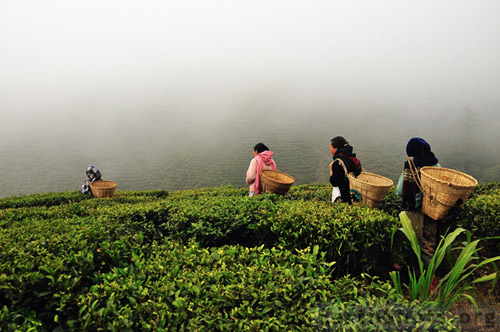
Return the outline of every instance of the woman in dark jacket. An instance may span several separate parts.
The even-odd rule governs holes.
[[[340,195],[341,201],[351,204],[350,186],[348,176],[344,170],[343,164],[347,170],[348,174],[352,172],[356,177],[362,172],[362,166],[359,160],[353,152],[353,148],[342,136],[338,136],[330,140],[330,151],[333,157],[333,162],[329,164],[330,172],[330,182],[333,187],[338,187],[340,191]]]
[[[405,161],[403,170],[400,176],[396,190],[397,194],[402,197],[402,206],[407,215],[410,219],[420,245],[424,247],[424,252],[432,257],[433,249],[436,247],[442,233],[442,222],[437,222],[425,216],[421,209],[423,195],[415,180],[408,160]],[[408,157],[411,157],[415,169],[416,175],[420,174],[420,169],[426,166],[441,167],[435,155],[431,150],[430,144],[422,138],[414,137],[409,140],[407,144],[406,151]],[[425,238],[424,230],[428,231],[428,237],[431,237],[430,244]],[[432,239],[433,235],[436,238]]]
[[[414,180],[408,159],[404,164],[404,169],[400,176],[396,190],[398,195],[402,197],[404,211],[413,211],[420,210],[421,204],[421,192]],[[421,167],[428,166],[441,167],[430,146],[423,138],[415,137],[408,141],[406,151],[408,157],[412,157],[417,173],[419,173]]]

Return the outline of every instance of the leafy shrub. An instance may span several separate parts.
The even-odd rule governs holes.
[[[459,219],[461,226],[466,227],[479,236],[496,236],[500,235],[500,215],[497,213],[500,209],[500,189],[496,189],[488,194],[482,195],[477,195],[472,198],[467,200],[462,208]]]
[[[397,195],[395,186],[394,186],[389,189],[384,199],[380,204],[378,208],[388,214],[394,217],[398,217],[398,216],[401,211],[402,201],[401,197]]]
[[[125,197],[135,197],[156,198],[166,198],[170,193],[169,191],[165,190],[151,190],[147,191],[121,191],[119,192],[119,196],[116,198]]]
[[[257,248],[227,247],[216,249],[205,249],[193,244],[186,247],[172,242],[159,245],[154,242],[150,257],[135,256],[130,266],[101,275],[88,292],[80,297],[80,315],[83,328],[93,330],[102,328],[112,330],[156,330],[164,327],[173,330],[241,330],[245,329],[260,330],[266,327],[273,330],[296,328],[307,325],[310,308],[332,296],[328,276],[329,264],[321,262],[318,252],[303,251],[295,255],[285,250]]]
[[[359,274],[363,272],[371,272],[390,255],[390,239],[392,230],[397,223],[396,219],[378,210],[357,206],[350,206],[346,204],[338,204],[332,205],[327,203],[282,201],[278,204],[278,208],[265,214],[258,225],[258,234],[274,234],[270,238],[275,237],[280,244],[290,248],[302,249],[311,246],[318,245],[321,251],[325,252],[328,260],[337,262],[336,275],[353,274]]]
[[[139,192],[119,192],[119,196],[111,199],[88,199],[79,193],[73,197],[71,193],[25,196],[1,200],[0,223],[0,330],[142,330],[180,329],[217,330],[332,330],[340,323],[342,315],[359,309],[360,303],[370,303],[372,312],[391,305],[395,300],[390,284],[356,279],[345,274],[373,271],[389,251],[389,238],[396,219],[379,210],[320,202],[320,197],[329,193],[329,186],[311,185],[297,188],[285,196],[265,194],[250,199],[246,189],[216,188],[169,193],[165,191]],[[452,326],[445,316],[437,313],[426,320],[437,326]],[[417,303],[402,303],[412,313],[424,314],[421,305]],[[387,319],[401,323],[401,317],[389,314]],[[366,317],[363,322],[375,324]]]
[[[337,302],[323,309],[331,314],[326,323],[319,326],[318,330],[331,331],[350,331],[354,332],[361,331],[430,331],[438,332],[443,331],[458,331],[462,330],[458,326],[458,318],[440,310],[431,302],[409,302],[405,300],[393,300],[382,297],[370,296],[366,297],[361,297],[354,301],[349,301],[341,303]]]
[[[477,304],[474,298],[465,292],[472,290],[472,284],[480,282],[490,281],[498,278],[495,272],[475,279],[472,276],[476,270],[488,264],[491,264],[500,259],[500,256],[483,260],[478,263],[478,244],[480,240],[465,243],[458,257],[451,267],[449,272],[439,280],[434,290],[432,285],[437,270],[443,261],[447,252],[451,252],[452,246],[458,236],[465,231],[463,228],[458,228],[444,237],[439,243],[435,249],[435,254],[425,268],[421,256],[421,249],[419,244],[410,219],[405,212],[401,212],[400,216],[403,227],[400,229],[410,242],[413,251],[417,258],[419,268],[416,272],[408,268],[409,281],[408,285],[405,285],[409,292],[410,299],[414,300],[418,299],[431,301],[436,303],[436,307],[447,310],[455,303],[467,298],[474,304],[477,310]],[[399,271],[394,271],[389,274],[399,294],[403,295],[402,285],[400,279]]]
[[[110,225],[100,220],[84,218],[73,218],[75,219],[38,220],[19,222],[3,231],[0,236],[0,303],[7,303],[9,308],[23,317],[36,313],[36,319],[48,326],[53,323],[56,315],[62,320],[70,314],[75,305],[75,295],[84,287],[91,283],[90,277],[96,273],[105,272],[115,266],[120,266],[129,262],[131,255],[131,247],[142,243],[140,234],[126,238],[117,236]]]
[[[238,197],[214,196],[197,197],[195,201],[188,199],[181,199],[168,202],[169,216],[165,223],[169,226],[162,225],[167,229],[165,235],[172,239],[181,239],[185,241],[194,239],[204,246],[220,246],[228,244],[241,244],[249,246],[258,246],[262,244],[272,246],[276,244],[273,240],[263,244],[263,239],[267,239],[268,234],[256,235],[256,226],[264,216],[275,213],[278,208],[274,200],[281,199],[273,195],[263,195],[259,197],[251,198],[247,196]]]
[[[490,188],[488,190],[489,194],[480,195],[476,195],[465,202],[458,218],[458,225],[471,231],[471,232],[475,238],[487,238],[484,242],[488,250],[487,251],[488,255],[495,256],[500,252],[500,241],[497,239],[488,240],[487,237],[496,237],[500,236],[500,215],[498,211],[500,211],[500,189]]]
[[[11,197],[0,199],[0,209],[15,208],[24,207],[47,206],[51,206],[70,203],[73,202],[80,202],[89,198],[88,196],[82,194],[78,191],[70,191],[72,192],[52,193],[36,194],[20,196],[16,197]]]
[[[25,220],[54,220],[68,218],[97,218],[110,224],[115,235],[129,237],[142,232],[146,243],[166,237],[170,239],[188,241],[192,239],[207,247],[234,244],[250,246],[259,246],[265,244],[268,248],[282,243],[292,249],[317,245],[326,252],[329,260],[336,260],[342,263],[337,274],[355,273],[372,270],[378,260],[389,254],[389,241],[392,228],[396,223],[396,219],[378,210],[361,207],[324,203],[299,199],[294,201],[278,195],[266,194],[251,198],[246,195],[246,191],[223,188],[169,194],[168,198],[152,199],[138,195],[123,195],[114,199],[86,200],[81,202],[48,207],[43,206],[27,208],[0,210],[0,216],[4,217],[0,227],[9,227],[14,222]],[[296,192],[310,191],[305,186]]]
[[[492,193],[497,192],[500,190],[500,182],[494,182],[490,183],[486,183],[480,184],[471,192],[470,198],[474,198],[477,196],[484,195],[488,195]]]
[[[335,330],[345,325],[348,317],[349,330],[377,328],[390,326],[420,328],[415,330],[452,329],[455,325],[454,320],[426,305],[422,306],[417,303],[397,302],[390,285],[372,279],[360,280],[345,277],[336,282],[329,279],[332,263],[326,263],[317,249],[299,251],[295,254],[285,249],[244,248],[240,246],[232,246],[215,249],[202,248],[194,244],[183,246],[176,243],[154,244],[150,257],[135,256],[130,266],[101,275],[89,291],[80,297],[79,324],[74,328],[86,330],[97,330],[101,329],[127,331],[171,330],[182,331],[198,330],[209,331],[302,331]]]
[[[27,315],[22,315],[15,311],[11,310],[4,304],[0,309],[0,328],[4,331],[12,332],[15,331],[34,331],[43,330],[43,323],[36,319],[36,313],[32,311]]]
[[[332,188],[330,184],[310,184],[297,186],[292,187],[286,197],[293,200],[299,200],[321,202],[331,202],[331,194]]]
[[[332,188],[330,184],[310,184],[306,185],[303,185],[292,187],[287,195],[286,199],[293,200],[299,200],[330,203],[331,199],[331,192]],[[393,186],[388,191],[384,199],[379,205],[378,209],[383,211],[392,216],[397,218],[401,210],[401,198],[397,195],[395,186]]]
[[[193,239],[205,247],[220,246],[234,244],[271,247],[281,244],[290,249],[302,249],[317,245],[327,253],[327,259],[343,263],[335,273],[340,275],[349,273],[358,274],[364,271],[373,271],[379,261],[390,254],[390,235],[396,224],[396,219],[378,210],[369,209],[365,207],[350,207],[344,204],[333,206],[331,204],[300,200],[292,201],[277,195],[264,194],[259,197],[212,195],[183,196],[177,199],[170,198],[166,201],[144,205],[135,205],[125,209],[104,212],[121,224],[126,225],[125,229],[143,233],[147,241],[156,240],[165,237],[174,240],[188,241]]]

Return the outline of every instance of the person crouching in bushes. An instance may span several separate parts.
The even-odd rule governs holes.
[[[352,204],[350,189],[350,184],[347,173],[353,173],[356,177],[362,172],[362,164],[353,152],[353,147],[349,145],[345,138],[338,136],[330,140],[330,150],[333,160],[329,165],[330,173],[330,178],[329,180],[333,187],[332,194],[332,201],[339,202],[339,201]]]
[[[246,175],[246,182],[249,186],[249,196],[251,197],[257,195],[261,192],[260,176],[260,172],[264,170],[276,170],[276,164],[272,157],[273,157],[273,152],[269,151],[268,147],[264,143],[259,143],[254,146],[253,151],[254,158],[251,161],[248,169]]]
[[[402,208],[410,219],[418,240],[424,248],[423,252],[431,256],[437,239],[431,239],[436,234],[436,230],[431,230],[429,234],[431,238],[427,240],[424,237],[424,227],[430,226],[435,228],[435,221],[425,216],[421,210],[423,195],[414,178],[409,160],[404,163],[404,168],[400,176],[396,190],[397,194],[402,198]],[[441,167],[430,146],[423,138],[415,137],[409,140],[405,151],[410,159],[410,156],[418,174],[423,166],[428,166]]]
[[[101,172],[96,168],[92,165],[89,165],[86,170],[87,180],[85,180],[81,188],[81,193],[92,197],[92,193],[90,187],[90,183],[96,181],[100,181],[102,178]]]

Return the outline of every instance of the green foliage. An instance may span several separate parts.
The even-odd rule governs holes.
[[[384,297],[369,296],[367,297],[361,297],[356,301],[350,301],[342,303],[335,303],[326,308],[327,311],[332,313],[328,320],[328,324],[319,326],[321,329],[327,331],[350,331],[354,332],[361,331],[431,331],[437,332],[444,331],[460,331],[457,317],[451,316],[438,309],[434,303],[430,302],[419,302],[415,301],[411,302],[399,299],[395,302]]]
[[[479,184],[472,192],[470,196],[470,198],[474,198],[477,196],[483,195],[487,195],[491,194],[500,190],[500,182],[493,182],[489,183]]]
[[[465,202],[460,215],[460,224],[464,227],[471,229],[471,231],[479,236],[496,236],[500,235],[500,189],[495,189],[497,190],[484,195],[477,195]]]
[[[332,188],[330,184],[307,184],[309,185],[294,186],[291,188],[288,194],[289,199],[294,200],[299,200],[321,202],[331,202],[331,194]]]
[[[384,199],[380,204],[378,208],[388,214],[392,216],[397,217],[401,211],[402,201],[401,197],[398,196],[396,192],[396,187],[394,186],[389,189]]]
[[[227,187],[169,193],[164,191],[140,192],[121,192],[113,199],[88,199],[83,195],[70,199],[71,193],[25,196],[0,200],[4,204],[0,214],[0,330],[135,330],[335,330],[344,322],[343,317],[357,312],[370,313],[351,320],[352,328],[384,326],[418,326],[429,324],[451,328],[454,323],[442,313],[429,314],[423,323],[416,317],[424,315],[425,304],[401,302],[389,284],[362,275],[384,260],[389,251],[388,243],[396,219],[379,210],[342,204],[333,206],[328,201],[328,185],[298,186],[285,196],[265,194],[250,199],[246,190]],[[376,321],[372,317],[375,312],[385,312],[389,308],[396,308],[396,312]],[[400,314],[409,311],[410,318]]]
[[[23,315],[14,310],[10,309],[4,304],[0,309],[0,328],[2,328],[2,331],[35,331],[44,330],[43,323],[36,318],[36,314],[33,310],[27,315]]]
[[[442,277],[434,290],[431,287],[436,271],[443,261],[448,250],[452,249],[452,246],[458,236],[466,230],[458,228],[440,241],[430,262],[425,268],[421,256],[421,250],[410,220],[407,216],[405,212],[401,212],[400,216],[403,227],[400,229],[410,241],[412,249],[418,260],[418,271],[412,271],[409,267],[408,271],[409,277],[409,284],[405,285],[409,292],[409,296],[411,300],[419,300],[432,301],[436,303],[438,308],[446,310],[450,308],[454,303],[464,299],[469,299],[477,308],[477,304],[474,298],[466,292],[472,289],[472,285],[476,283],[494,280],[498,278],[497,273],[492,273],[476,279],[472,278],[474,271],[486,265],[494,262],[500,260],[500,256],[483,260],[476,264],[475,262],[479,260],[478,255],[479,248],[478,247],[479,240],[468,242],[462,247],[459,255],[448,274]],[[400,279],[399,272],[393,271],[390,275],[394,285],[398,292],[403,295]]]
[[[344,204],[338,204],[332,205],[328,203],[283,201],[278,203],[276,211],[267,210],[267,213],[258,224],[258,234],[272,234],[272,238],[276,238],[277,242],[289,248],[304,248],[311,246],[318,245],[321,250],[325,252],[327,259],[339,262],[335,272],[340,275],[349,274],[358,274],[364,271],[371,273],[374,268],[390,255],[390,235],[393,228],[396,224],[396,220],[390,216],[378,210]]]
[[[493,184],[483,185],[478,187],[464,204],[458,218],[460,226],[469,230],[475,238],[485,238],[484,243],[487,250],[486,254],[490,256],[498,255],[500,252],[500,242],[496,239],[488,239],[491,237],[500,237],[500,190],[499,183],[491,183]]]
[[[277,248],[269,250],[261,247],[252,249],[235,246],[212,249],[202,248],[195,244],[184,246],[169,241],[161,244],[153,243],[150,255],[146,258],[135,254],[130,265],[121,269],[115,268],[109,273],[100,275],[88,292],[79,298],[79,313],[84,329],[91,330],[103,329],[114,330],[156,330],[167,327],[174,330],[260,330],[266,327],[272,330],[312,328],[313,309],[333,297],[328,273],[332,264],[324,263],[317,251],[304,250],[296,254]]]
[[[140,236],[122,237],[115,237],[106,221],[87,218],[77,218],[46,221],[21,222],[14,226],[5,229],[0,237],[0,250],[2,251],[0,263],[0,283],[2,287],[0,291],[0,302],[9,304],[9,308],[14,308],[24,316],[29,316],[32,310],[37,312],[37,318],[45,322],[51,322],[56,313],[62,321],[75,305],[75,296],[80,289],[91,282],[90,278],[93,274],[107,271],[113,266],[119,266],[129,262],[131,254],[131,247],[142,244]]]
[[[172,243],[154,244],[149,258],[137,256],[129,267],[102,275],[88,293],[82,295],[79,302],[80,328],[87,330],[101,329],[127,331],[167,329],[181,331],[197,330],[218,331],[258,331],[262,330],[279,331],[300,331],[335,330],[345,324],[345,318],[349,316],[352,332],[358,327],[372,328],[384,326],[422,326],[453,327],[456,323],[440,312],[432,313],[429,307],[397,301],[388,284],[371,279],[359,280],[346,277],[332,283],[328,275],[332,265],[325,262],[317,249],[300,251],[295,254],[281,248],[265,249],[261,247],[252,249],[235,246],[212,249],[204,249],[194,245],[182,246]],[[427,319],[422,322],[422,315]]]
[[[88,196],[83,195],[78,191],[71,191],[73,192],[54,193],[34,194],[15,197],[11,197],[0,199],[0,209],[15,208],[24,207],[47,206],[51,206],[70,203],[73,202],[80,202],[89,198]]]

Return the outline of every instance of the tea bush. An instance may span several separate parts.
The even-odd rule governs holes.
[[[150,257],[134,256],[130,266],[101,275],[85,294],[81,295],[79,301],[79,324],[71,327],[86,330],[98,330],[102,329],[125,331],[149,330],[204,331],[311,331],[336,329],[345,325],[347,317],[353,332],[358,326],[367,329],[394,326],[404,328],[421,326],[422,331],[433,327],[437,330],[454,327],[456,322],[434,308],[416,303],[398,302],[389,285],[372,279],[360,280],[345,277],[336,282],[330,280],[331,263],[326,263],[316,248],[312,251],[308,249],[293,254],[285,249],[244,248],[240,246],[232,246],[215,249],[202,248],[194,244],[185,246],[174,243],[154,244]]]
[[[266,234],[270,233],[276,238],[278,243],[289,248],[305,248],[311,246],[318,245],[321,250],[325,252],[328,260],[337,261],[336,274],[358,274],[362,272],[370,272],[390,256],[390,238],[392,229],[396,226],[397,221],[381,211],[357,206],[349,206],[345,204],[338,204],[334,205],[314,202],[297,202],[283,201],[278,205],[278,209],[265,215],[258,224],[258,234]]]
[[[0,209],[14,208],[25,207],[46,206],[50,206],[70,203],[71,202],[80,202],[88,198],[88,196],[83,195],[78,191],[66,192],[37,194],[27,195],[15,197],[11,197],[0,199]]]
[[[107,222],[84,218],[44,221],[23,221],[4,230],[0,236],[1,257],[0,262],[0,302],[9,304],[8,308],[17,312],[24,316],[29,316],[33,312],[37,312],[36,318],[45,323],[52,322],[56,314],[62,318],[69,314],[74,307],[75,297],[82,288],[91,284],[91,276],[97,273],[109,271],[112,267],[127,264],[130,260],[132,247],[142,244],[140,234],[129,237],[115,237]]]
[[[457,219],[458,221],[458,225],[472,232],[477,237],[485,237],[500,236],[500,224],[499,226],[500,217],[498,213],[500,205],[500,183],[494,182],[495,183],[482,184],[478,185],[473,191],[468,199],[464,204]]]
[[[458,225],[466,229],[470,230],[475,238],[500,237],[500,188],[489,188],[486,194],[476,194],[465,202],[458,219]],[[484,241],[487,246],[489,256],[497,256],[500,252],[500,241],[497,239]]]
[[[383,211],[364,207],[329,204],[329,187],[322,185],[295,186],[286,196],[265,194],[249,199],[247,189],[234,189],[230,186],[170,193],[166,191],[120,192],[113,199],[90,199],[78,193],[43,194],[0,199],[0,330],[136,330],[332,330],[344,323],[343,316],[358,312],[376,312],[385,308],[404,308],[409,315],[390,314],[378,324],[411,324],[403,326],[423,326],[427,323],[445,327],[455,326],[442,312],[427,313],[422,323],[411,315],[424,315],[428,304],[408,303],[396,299],[389,284],[362,277],[364,272],[376,272],[376,266],[388,262],[390,235],[397,220]],[[371,314],[350,320],[354,327],[377,326]]]
[[[192,244],[187,246],[167,242],[161,245],[153,243],[150,257],[135,256],[130,266],[99,276],[88,292],[80,297],[80,317],[85,329],[138,330],[156,330],[162,328],[177,330],[224,330],[261,329],[266,326],[271,329],[279,329],[306,324],[309,308],[319,301],[327,301],[329,294],[328,264],[322,265],[318,261],[318,253],[301,252],[296,255],[284,250],[259,248],[249,249],[238,246],[209,249]]]
[[[384,199],[380,204],[378,208],[388,214],[394,217],[398,217],[400,212],[402,211],[402,198],[397,195],[395,186],[392,186],[387,193]]]
[[[480,195],[487,195],[497,191],[500,189],[500,182],[491,182],[493,183],[488,183],[478,184],[477,186],[472,192],[469,198],[473,198]]]
[[[330,203],[331,199],[331,192],[332,188],[330,184],[310,184],[306,185],[303,185],[292,187],[287,195],[287,199],[294,200],[299,200]],[[397,218],[401,210],[402,199],[397,195],[395,186],[392,186],[387,193],[384,199],[379,205],[378,209],[385,212],[393,217]]]
[[[298,200],[292,201],[273,195],[262,195],[256,198],[243,197],[209,196],[198,196],[194,205],[192,199],[184,199],[172,200],[148,210],[141,209],[136,212],[127,213],[125,222],[136,224],[141,221],[149,225],[153,223],[162,236],[172,239],[195,240],[203,246],[220,246],[230,244],[241,244],[249,246],[258,246],[263,245],[270,247],[280,244],[292,249],[303,249],[310,246],[319,245],[320,249],[327,253],[327,259],[343,263],[335,270],[337,274],[358,274],[363,271],[369,271],[390,254],[390,235],[397,222],[396,219],[380,211],[356,206],[350,207],[344,204],[334,206],[330,204]],[[141,229],[146,235],[150,233],[145,227]]]
[[[331,202],[331,196],[332,188],[330,184],[309,184],[307,185],[295,186],[291,187],[291,188],[287,195],[289,199],[294,200],[300,200],[322,202]]]

